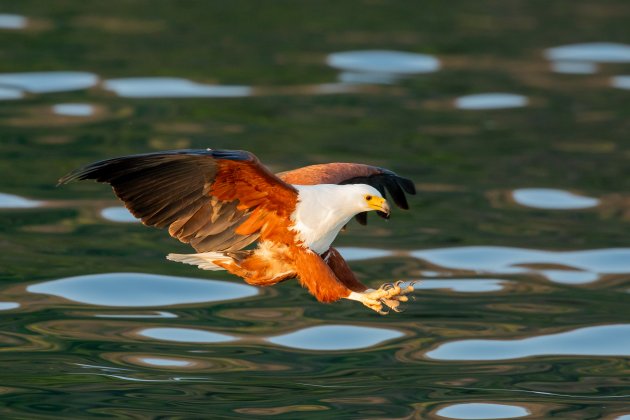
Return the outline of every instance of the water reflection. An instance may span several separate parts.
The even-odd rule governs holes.
[[[104,82],[104,87],[109,90],[115,92],[118,96],[132,98],[170,98],[215,97],[219,98],[224,97],[244,97],[252,95],[252,88],[245,86],[237,86],[215,85],[202,84],[181,78],[163,77],[141,77],[137,78],[131,78],[111,79]]]
[[[311,327],[300,330],[284,335],[268,338],[269,342],[287,347],[306,350],[320,350],[327,351],[357,349],[370,347],[388,340],[398,338],[403,336],[402,332],[386,329],[356,326],[350,325],[328,325]]]
[[[0,193],[0,208],[31,208],[40,207],[42,204],[42,202],[25,198],[15,195],[3,193]]]
[[[446,289],[454,292],[467,293],[479,293],[500,291],[505,289],[510,282],[506,280],[490,279],[443,279],[441,280],[423,280],[413,286],[416,289]]]
[[[583,271],[569,270],[542,270],[541,273],[551,281],[558,283],[565,284],[584,284],[593,282],[597,281],[601,277],[596,273]]]
[[[233,341],[237,339],[235,337],[210,331],[188,328],[178,328],[157,327],[153,328],[148,328],[140,330],[137,335],[154,339],[167,341],[187,343],[219,343]]]
[[[15,309],[20,307],[20,304],[16,302],[0,302],[0,310],[10,310]]]
[[[177,318],[177,315],[173,313],[165,311],[157,311],[150,313],[118,313],[102,314],[104,313],[96,314],[92,315],[97,318],[110,318],[133,319],[156,318]]]
[[[595,74],[598,70],[598,64],[591,62],[567,61],[553,61],[551,64],[552,71],[557,73],[570,74]]]
[[[53,295],[77,302],[94,305],[125,307],[143,307],[188,304],[232,300],[256,295],[259,291],[254,287],[242,284],[217,281],[138,273],[107,273],[64,278],[31,285],[26,288],[29,292]]]
[[[416,251],[410,252],[414,257],[426,260],[439,266],[452,269],[499,273],[519,273],[533,271],[523,266],[538,264],[554,264],[582,271],[604,274],[619,274],[630,273],[630,248],[618,248],[580,251],[546,251],[507,247],[483,246],[470,246]]]
[[[616,88],[625,89],[630,89],[630,75],[623,75],[619,76],[616,76],[611,79],[611,85]]]
[[[440,63],[438,59],[430,55],[406,52],[382,50],[368,50],[364,51],[349,51],[330,54],[326,61],[329,66],[343,70],[338,79],[345,83],[366,83],[385,84],[394,83],[399,77],[417,74],[434,72],[440,69]]]
[[[630,324],[623,324],[619,325],[605,325],[581,328],[562,333],[511,340],[464,340],[445,343],[426,353],[427,358],[442,360],[502,360],[536,356],[553,355],[598,356],[630,356]]]
[[[28,20],[25,16],[14,14],[0,14],[0,29],[21,29],[26,28],[28,24]]]
[[[583,43],[568,45],[547,49],[544,53],[548,60],[567,62],[584,62],[607,63],[630,63],[630,45],[617,43],[596,42],[592,43]]]
[[[379,249],[364,248],[352,247],[341,247],[337,250],[342,254],[343,258],[349,261],[371,259],[382,258],[392,256],[393,252],[389,250]]]
[[[557,210],[583,209],[597,206],[601,202],[597,199],[579,195],[563,190],[543,188],[525,188],[513,191],[512,196],[517,203],[525,206],[542,209]]]
[[[482,94],[476,94],[459,97],[455,101],[455,107],[459,109],[470,110],[478,110],[501,109],[524,107],[528,105],[529,101],[527,97],[520,95],[508,93],[484,93]]]
[[[188,367],[194,364],[190,361],[186,360],[166,358],[148,357],[139,357],[138,359],[142,364],[146,364],[151,366],[166,367]]]
[[[90,104],[78,103],[65,103],[53,105],[52,109],[54,114],[66,116],[85,117],[89,116],[94,115],[95,111],[95,107]]]
[[[20,90],[8,87],[6,87],[0,86],[0,100],[9,100],[20,99],[24,97],[24,93]]]
[[[125,223],[140,222],[140,220],[133,216],[126,207],[120,206],[116,206],[112,207],[108,207],[102,210],[100,214],[104,219],[115,222]]]
[[[443,417],[457,419],[501,419],[522,417],[531,414],[525,407],[513,405],[489,403],[460,403],[450,405],[437,411],[436,414]]]
[[[8,73],[0,74],[0,85],[6,85],[19,88],[32,93],[43,93],[62,92],[86,89],[96,85],[99,79],[97,75],[85,72],[63,71],[52,71],[48,72],[38,72]]]

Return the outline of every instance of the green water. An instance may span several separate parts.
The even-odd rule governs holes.
[[[0,192],[40,202],[26,209],[0,194],[0,409],[3,418],[511,418],[613,419],[630,414],[630,304],[629,90],[613,86],[616,76],[630,75],[630,4],[626,1],[353,1],[196,2],[0,0]],[[166,149],[204,147],[251,150],[275,171],[330,161],[358,161],[386,167],[414,180],[419,194],[410,198],[411,211],[395,211],[389,223],[372,216],[366,229],[354,223],[336,241],[360,277],[372,287],[394,279],[424,280],[403,313],[382,317],[352,301],[321,305],[293,281],[265,290],[251,290],[231,276],[165,261],[165,254],[190,250],[160,230],[105,219],[100,211],[118,204],[107,186],[85,182],[55,188],[58,177],[85,163],[113,156]],[[325,63],[329,53],[360,50],[385,50],[427,54],[440,60],[439,70],[400,77],[362,72],[350,75]],[[133,77],[175,77],[199,84],[247,87],[238,97],[190,97],[204,89],[194,84],[183,98],[159,94],[159,82],[138,98],[115,94],[108,80]],[[582,48],[582,74],[558,73],[544,53],[550,48],[593,41],[617,44],[597,47],[599,58]],[[466,95],[500,92],[523,96],[527,105],[508,109],[457,109],[455,99]],[[61,79],[48,72],[39,81],[7,79],[3,74],[56,71],[86,72]],[[2,12],[27,17],[24,28],[2,29]],[[380,83],[343,84],[343,79],[361,76]],[[82,104],[78,107],[52,108],[58,104]],[[66,86],[85,78],[84,86]]]

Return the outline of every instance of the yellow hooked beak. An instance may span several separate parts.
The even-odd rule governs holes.
[[[367,196],[366,199],[370,208],[379,212],[383,214],[387,218],[389,218],[390,212],[390,207],[388,203],[384,198],[376,196]]]

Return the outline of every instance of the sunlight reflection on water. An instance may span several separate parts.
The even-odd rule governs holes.
[[[344,83],[371,84],[390,84],[394,83],[403,76],[434,72],[440,70],[440,61],[435,57],[424,54],[406,52],[382,50],[367,50],[365,51],[350,51],[333,53],[328,56],[326,61],[329,66],[342,70],[339,76],[339,80]]]
[[[453,269],[500,273],[519,273],[531,271],[519,265],[536,264],[558,264],[585,271],[603,274],[617,274],[630,273],[630,248],[620,248],[577,251],[547,251],[508,247],[488,246],[462,247],[422,250],[410,252],[415,257],[429,261],[440,266]]]
[[[28,24],[28,20],[25,16],[14,14],[0,14],[0,29],[21,29],[26,28]]]
[[[623,89],[630,89],[630,75],[619,75],[621,76],[616,76],[611,79],[611,85],[616,88]]]
[[[104,219],[115,222],[124,223],[129,223],[140,222],[140,220],[133,216],[126,207],[120,206],[115,206],[113,207],[108,207],[102,210],[100,214]]]
[[[509,93],[482,93],[459,97],[455,101],[455,107],[459,109],[468,110],[480,110],[503,109],[524,107],[528,105],[529,101],[527,97],[520,95]]]
[[[526,408],[514,405],[485,403],[458,403],[442,408],[436,412],[437,415],[448,418],[459,419],[501,419],[522,417],[531,414]]]
[[[61,104],[57,104],[52,106],[53,113],[59,115],[68,116],[85,117],[93,115],[95,113],[95,109],[93,105],[89,104],[79,103],[63,103]]]
[[[171,359],[152,357],[143,357],[138,359],[147,364],[155,366],[164,367],[184,367],[192,365],[192,362],[184,360],[178,359]]]
[[[593,198],[574,194],[568,191],[545,188],[524,188],[515,190],[512,193],[514,199],[517,203],[528,207],[553,210],[560,210],[581,209],[594,207],[600,204],[600,200]]]
[[[439,360],[499,360],[514,359],[535,356],[559,355],[594,356],[630,356],[630,323],[620,325],[605,325],[581,328],[561,333],[508,340],[462,340],[445,343],[426,353],[427,358]]]
[[[31,208],[40,207],[42,204],[42,202],[25,198],[15,195],[3,193],[0,193],[0,208]]]
[[[327,351],[356,349],[370,347],[388,340],[396,338],[403,337],[403,333],[397,331],[380,328],[365,327],[350,325],[327,325],[325,326],[316,326],[307,328],[287,334],[274,337],[268,338],[269,342],[282,346],[306,350],[322,350]]]
[[[34,293],[48,294],[61,297],[73,301],[93,305],[127,307],[143,307],[188,304],[231,300],[257,295],[258,289],[248,285],[205,279],[198,279],[139,273],[107,273],[64,278],[28,286],[27,291]]]
[[[545,56],[550,60],[558,61],[581,62],[612,63],[630,63],[630,45],[617,43],[595,42],[593,43],[584,43],[561,46],[548,49],[545,52]]]
[[[86,89],[95,86],[98,82],[98,76],[92,73],[69,71],[50,71],[48,72],[38,72],[8,73],[0,74],[0,85],[14,86],[32,93],[46,93],[72,91]]]
[[[162,327],[163,328],[157,327],[153,328],[147,328],[140,331],[137,334],[144,337],[167,341],[187,343],[218,343],[234,341],[236,338],[231,336],[214,332],[190,328]]]
[[[0,86],[0,100],[11,100],[20,99],[24,97],[24,93],[20,90],[15,88]]]
[[[416,290],[429,289],[447,289],[455,292],[466,293],[477,293],[492,292],[504,290],[506,285],[511,282],[506,280],[490,279],[442,279],[440,280],[423,280],[413,286]]]
[[[244,97],[252,95],[252,89],[247,86],[234,86],[202,84],[181,78],[163,77],[139,77],[137,78],[131,78],[111,79],[104,82],[104,87],[109,90],[115,92],[118,96],[132,98],[164,98],[207,97],[225,98],[234,97]]]
[[[393,254],[392,251],[381,249],[368,248],[348,247],[339,247],[338,250],[344,258],[348,261],[370,259],[382,258],[390,256]]]

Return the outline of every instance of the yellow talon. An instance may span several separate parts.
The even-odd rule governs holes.
[[[383,311],[383,305],[396,312],[401,312],[400,306],[400,302],[406,302],[410,299],[405,295],[414,291],[413,285],[415,281],[410,283],[408,286],[403,288],[405,282],[401,281],[397,281],[394,283],[387,283],[382,285],[379,289],[368,292],[363,292],[360,301],[366,306],[382,315],[388,314],[388,312]]]

